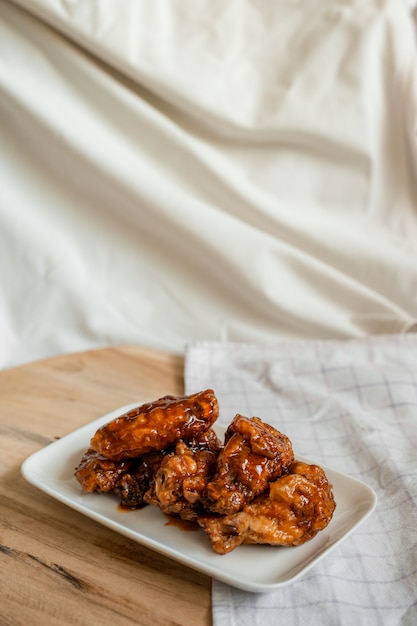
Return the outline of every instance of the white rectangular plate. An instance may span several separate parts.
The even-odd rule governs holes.
[[[215,554],[203,531],[187,532],[167,522],[167,518],[157,507],[151,506],[129,512],[119,511],[118,501],[112,494],[82,493],[80,485],[74,477],[74,469],[88,447],[90,439],[100,426],[141,403],[135,403],[118,409],[90,423],[31,455],[22,465],[22,473],[26,480],[49,495],[81,513],[147,547],[188,566],[243,590],[254,592],[265,592],[292,582],[308,570],[366,519],[376,507],[376,495],[370,487],[360,481],[326,467],[326,474],[333,487],[334,496],[337,504],[334,516],[328,527],[306,544],[296,547],[274,547],[262,545],[240,546],[227,555]],[[296,457],[307,462],[315,462]]]

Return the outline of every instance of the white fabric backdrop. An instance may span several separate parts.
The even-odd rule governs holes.
[[[202,0],[193,3],[134,0],[0,1],[0,368],[62,352],[121,343],[140,343],[179,352],[194,339],[269,341],[279,338],[343,338],[406,330],[417,319],[416,208],[416,46],[409,4],[400,0],[322,0],[269,2]]]

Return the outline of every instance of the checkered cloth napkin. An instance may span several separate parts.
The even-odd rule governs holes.
[[[321,625],[414,626],[417,622],[417,335],[395,335],[347,341],[303,341],[264,346],[247,344],[202,342],[188,347],[186,352],[185,375],[187,393],[208,388],[215,390],[220,406],[219,423],[228,425],[236,413],[251,416],[255,415],[272,424],[291,438],[296,454],[362,480],[374,489],[378,496],[378,504],[371,516],[311,569],[294,582],[270,592],[257,594],[241,591],[213,579],[213,626]]]

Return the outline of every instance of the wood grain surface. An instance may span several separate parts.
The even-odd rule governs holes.
[[[2,626],[28,625],[57,626],[94,624],[118,626],[137,624],[147,626],[187,625],[206,626],[211,624],[211,582],[209,578],[141,546],[74,511],[38,490],[23,479],[20,469],[22,462],[35,451],[115,408],[129,403],[155,399],[168,393],[183,394],[183,358],[141,347],[120,347],[61,356],[0,372],[0,440],[1,444],[0,521],[0,622]]]

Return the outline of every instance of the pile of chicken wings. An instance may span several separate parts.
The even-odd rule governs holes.
[[[75,476],[85,492],[116,493],[123,507],[134,509],[150,504],[159,507],[165,514],[174,515],[198,525],[204,530],[216,554],[226,554],[242,544],[265,544],[297,547],[312,538],[329,524],[336,506],[331,485],[321,467],[297,461],[289,438],[257,417],[247,417],[237,414],[226,430],[223,442],[212,427],[219,415],[219,404],[213,390],[209,389],[188,396],[165,396],[153,402],[144,404],[116,418],[97,430],[75,471]]]

